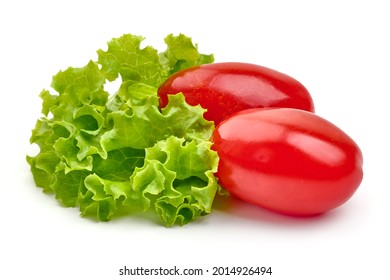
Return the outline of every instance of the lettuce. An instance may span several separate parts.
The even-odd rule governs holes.
[[[210,137],[215,125],[203,118],[204,109],[199,106],[191,106],[186,103],[182,94],[171,95],[168,106],[163,109],[159,108],[157,88],[168,77],[179,70],[200,64],[213,62],[213,56],[200,54],[190,38],[183,35],[176,36],[170,35],[165,38],[167,49],[160,53],[151,46],[140,48],[143,37],[127,34],[109,41],[107,51],[98,50],[98,61],[90,61],[86,66],[78,68],[71,67],[53,76],[51,87],[57,92],[53,94],[48,90],[43,90],[40,95],[42,99],[42,117],[38,119],[29,141],[38,145],[40,149],[38,155],[26,156],[36,185],[52,195],[66,207],[78,207],[82,216],[95,216],[100,221],[108,221],[120,213],[132,214],[144,211],[154,211],[164,225],[185,224],[199,217],[210,213],[214,197],[220,188],[214,175],[218,164],[218,156],[211,148]],[[121,79],[121,84],[116,93],[111,95],[105,89],[106,82]]]

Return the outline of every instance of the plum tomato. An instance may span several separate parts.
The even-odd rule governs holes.
[[[233,195],[247,202],[284,214],[296,216],[310,216],[322,213],[335,208],[343,204],[355,193],[363,178],[363,159],[361,151],[357,144],[344,132],[332,123],[313,113],[301,110],[289,108],[277,108],[275,109],[249,109],[234,114],[218,125],[213,134],[213,148],[218,154],[220,158],[218,170],[216,174],[220,184]]]
[[[197,66],[180,71],[174,74],[170,77],[159,87],[158,92],[160,105],[163,109],[168,104],[168,94],[175,94],[182,92],[186,99],[187,103],[194,106],[199,104],[208,111],[204,115],[205,119],[212,121],[217,125],[224,119],[233,113],[246,109],[255,108],[280,107],[295,108],[314,112],[314,107],[312,98],[307,89],[299,82],[295,79],[285,74],[259,65],[237,62],[222,62]]]

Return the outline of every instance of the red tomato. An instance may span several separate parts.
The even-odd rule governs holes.
[[[288,108],[276,109],[252,109],[243,111],[233,115],[216,127],[213,136],[213,148],[219,154],[220,160],[217,174],[220,184],[233,195],[247,202],[285,214],[301,216],[319,214],[342,205],[352,196],[362,181],[363,175],[362,167],[363,161],[361,151],[355,142],[346,134],[336,126],[324,119],[310,112]]]
[[[219,63],[207,64],[183,70],[176,73],[166,80],[159,88],[158,93],[160,100],[160,104],[162,108],[166,106],[168,102],[167,94],[175,94],[181,92],[185,95],[186,101],[191,105],[200,105],[208,111],[203,116],[208,120],[214,121],[216,125],[233,113],[246,109],[253,108],[276,107],[285,107],[301,109],[313,112],[314,108],[312,99],[306,88],[296,80],[289,76],[271,69],[261,66],[247,63],[228,62],[224,63]]]

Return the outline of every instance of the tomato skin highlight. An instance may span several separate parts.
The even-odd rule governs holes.
[[[319,214],[335,208],[345,203],[355,193],[363,178],[363,159],[361,151],[356,143],[343,131],[328,121],[310,112],[288,108],[277,109],[251,109],[234,114],[216,127],[213,136],[213,148],[218,154],[220,158],[217,176],[221,185],[233,195],[245,201],[280,213],[297,216],[309,216]]]
[[[181,92],[185,95],[187,103],[194,106],[199,104],[208,111],[204,115],[205,119],[212,121],[217,125],[224,119],[234,113],[246,109],[254,108],[281,107],[295,108],[314,112],[314,104],[309,92],[302,84],[293,78],[287,75],[263,66],[253,64],[237,62],[223,62],[202,65],[180,71],[171,76],[159,87],[158,92],[160,100],[160,105],[163,109],[168,104],[168,94],[175,94]]]

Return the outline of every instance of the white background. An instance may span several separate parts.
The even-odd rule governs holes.
[[[164,277],[168,279],[358,279],[390,279],[389,263],[390,167],[389,137],[390,49],[390,12],[387,1],[247,1],[202,1],[114,1],[40,1],[16,0],[0,2],[0,112],[1,116],[0,239],[0,279],[150,279],[119,276],[119,269],[125,266],[199,268],[212,270],[212,266],[272,266],[273,274],[267,277],[241,276]],[[183,227],[166,228],[141,217],[121,218],[108,223],[100,223],[79,217],[78,209],[60,207],[52,196],[44,194],[34,184],[24,155],[31,152],[29,137],[40,112],[41,102],[38,95],[43,88],[49,88],[52,75],[71,66],[83,66],[91,59],[97,59],[96,49],[106,48],[106,42],[125,33],[146,36],[146,43],[164,51],[163,38],[170,33],[184,33],[198,43],[200,52],[215,54],[216,61],[242,61],[265,65],[295,77],[309,89],[315,102],[317,113],[336,124],[356,140],[364,154],[364,181],[352,199],[339,209],[317,218],[297,219],[276,215],[237,201],[217,201],[213,212],[203,219]]]

